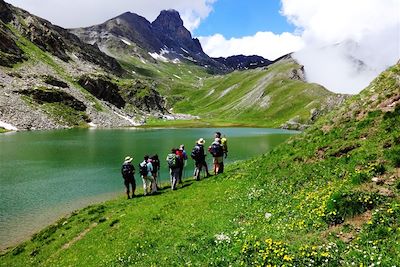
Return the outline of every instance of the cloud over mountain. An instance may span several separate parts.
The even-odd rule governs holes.
[[[193,0],[189,1],[183,0],[165,0],[161,1],[155,0],[137,1],[115,0],[111,1],[105,0],[87,0],[83,1],[75,0],[71,0],[67,1],[63,0],[6,0],[7,2],[19,7],[26,9],[30,12],[41,17],[45,18],[55,24],[67,28],[73,28],[89,26],[102,23],[112,17],[123,13],[129,11],[139,14],[152,22],[157,17],[161,10],[168,9],[174,9],[180,12],[186,28],[193,30],[200,24],[201,20],[208,16],[212,9],[212,4],[217,0]]]
[[[382,71],[397,61],[400,56],[400,0],[335,0],[329,1],[307,0],[303,1],[289,0],[282,0],[282,14],[299,29],[305,45],[304,49],[293,55],[305,66],[307,77],[310,81],[319,83],[336,92],[357,93]]]

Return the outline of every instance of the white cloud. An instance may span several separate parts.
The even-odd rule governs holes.
[[[364,88],[381,72],[389,66],[395,64],[400,57],[400,1],[396,0],[309,0],[298,1],[294,0],[282,0],[282,13],[300,30],[306,48],[294,55],[305,67],[308,80],[319,83],[336,92],[349,93],[356,93]]]
[[[302,37],[286,32],[278,35],[271,32],[258,32],[253,36],[247,36],[240,38],[236,38],[226,39],[222,34],[217,34],[207,37],[198,37],[202,45],[205,52],[212,57],[221,57],[219,56],[227,57],[233,55],[243,54],[244,55],[259,55],[271,60],[273,60],[285,54],[301,49],[303,45]]]
[[[102,23],[111,18],[119,15],[127,11],[131,11],[144,17],[152,22],[159,14],[162,9],[175,9],[180,12],[186,28],[193,31],[200,23],[212,10],[212,4],[217,0],[165,0],[161,1],[157,0],[136,0],[132,1],[120,0],[115,0],[111,1],[107,0],[49,0],[5,0],[9,3],[27,10],[32,13],[48,20],[54,24],[67,28],[84,27]]]

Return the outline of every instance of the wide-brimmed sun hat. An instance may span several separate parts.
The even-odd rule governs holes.
[[[134,159],[132,157],[128,156],[126,156],[124,160],[126,162],[130,162]]]
[[[204,144],[205,142],[206,141],[202,138],[201,138],[196,142],[199,144]]]

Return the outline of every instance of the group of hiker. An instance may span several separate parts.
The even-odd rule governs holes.
[[[156,154],[151,156],[145,155],[143,160],[139,165],[139,173],[143,182],[144,195],[155,194],[160,188],[159,184],[160,168],[160,163],[159,156]],[[170,177],[171,189],[176,191],[178,183],[182,185],[183,171],[187,164],[188,158],[184,145],[180,145],[179,148],[172,148],[170,153],[166,156],[166,161],[168,165]],[[228,151],[227,141],[226,137],[221,137],[221,132],[215,132],[213,143],[209,146],[207,150],[213,157],[213,169],[214,175],[223,173],[224,167],[223,159],[227,157]],[[197,140],[189,156],[194,160],[195,168],[193,175],[195,180],[200,180],[201,172],[204,168],[207,177],[212,176],[209,172],[206,160],[206,155],[204,147],[205,141],[203,138]],[[126,189],[127,198],[129,199],[135,197],[136,183],[134,176],[135,172],[135,168],[132,163],[133,158],[129,156],[126,156],[122,165],[121,170],[122,175]]]

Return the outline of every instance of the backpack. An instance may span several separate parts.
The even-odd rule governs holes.
[[[196,145],[192,150],[191,153],[191,158],[194,160],[196,160],[200,158],[200,147]]]
[[[147,163],[142,164],[144,163],[143,162],[139,164],[139,173],[143,176],[147,176],[148,172],[147,165]]]
[[[178,166],[178,156],[174,154],[168,154],[167,159],[168,167],[172,169],[177,168]]]
[[[210,149],[210,153],[215,157],[219,157],[223,156],[223,149],[222,145],[219,144],[214,142],[214,144],[213,142]]]
[[[224,136],[222,139],[221,137],[221,144],[223,148],[224,153],[225,152],[228,152],[228,149],[227,140]]]
[[[133,174],[133,167],[132,165],[128,163],[124,163],[122,167],[122,172],[124,176],[129,176]]]

